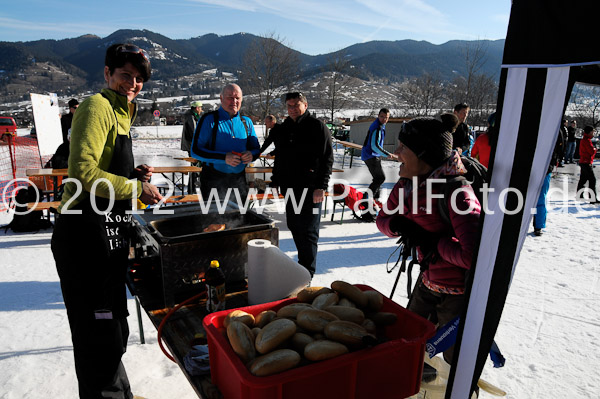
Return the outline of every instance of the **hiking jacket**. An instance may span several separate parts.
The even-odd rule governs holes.
[[[269,129],[268,134],[263,143],[260,149],[260,153],[262,154],[272,143],[274,143],[275,139],[274,139],[277,133],[277,130],[280,125],[281,124],[276,123],[273,128]]]
[[[190,152],[191,144],[196,127],[197,122],[200,116],[195,112],[190,109],[184,114],[184,125],[182,130],[181,145],[181,150],[188,152],[188,155]]]
[[[247,117],[242,116],[238,113],[232,118],[221,106],[218,110],[218,125],[215,144],[212,141],[214,122],[214,114],[210,113],[205,116],[202,121],[202,125],[197,125],[192,144],[191,156],[203,162],[204,165],[212,165],[215,170],[224,173],[242,173],[247,165],[242,163],[235,167],[226,164],[225,159],[226,154],[233,151],[241,153],[249,150],[252,154],[254,159],[258,158],[260,154],[260,145],[254,129],[252,121]],[[242,117],[245,120],[245,125],[242,121]]]
[[[400,217],[405,217],[416,223],[425,230],[432,233],[432,240],[437,240],[437,259],[433,259],[428,268],[423,274],[423,280],[427,287],[435,291],[435,285],[453,290],[464,290],[465,274],[471,266],[474,249],[478,238],[479,222],[481,207],[477,198],[471,187],[467,186],[456,195],[456,207],[452,207],[451,198],[447,198],[451,225],[443,220],[437,203],[440,199],[434,197],[430,199],[430,212],[427,211],[427,179],[439,178],[443,176],[453,176],[465,174],[466,170],[456,150],[449,159],[425,178],[419,178],[416,196],[413,192],[412,184],[413,180],[402,178],[397,182],[391,193],[387,202],[377,216],[376,223],[380,231],[389,237],[398,237],[398,233],[390,229],[390,223],[393,218]],[[440,185],[433,184],[432,193],[439,194],[441,189]],[[424,254],[417,247],[419,261],[423,260]],[[412,209],[415,197],[417,201],[416,208]],[[458,214],[457,210],[467,214]]]
[[[61,119],[61,126],[63,141],[63,143],[69,143],[68,136],[69,129],[71,129],[72,121],[74,114],[70,112],[69,113],[62,116]]]
[[[271,185],[282,189],[293,188],[323,189],[327,190],[333,164],[333,152],[331,134],[329,130],[323,122],[310,115],[308,110],[295,121],[288,116],[278,129],[275,138],[276,155],[274,165]]]
[[[567,132],[568,131],[566,140],[568,141],[566,142],[576,142],[576,128],[570,126],[568,127],[567,128]]]
[[[70,152],[68,163],[68,177],[76,179],[81,183],[83,189],[76,197],[77,185],[73,182],[67,182],[58,212],[62,211],[68,201],[72,200],[68,206],[70,210],[80,202],[89,197],[92,186],[98,179],[107,179],[110,184],[101,181],[95,188],[95,195],[104,198],[110,198],[111,194],[110,185],[112,185],[115,200],[125,200],[133,198],[133,190],[137,190],[137,198],[142,194],[142,183],[138,181],[133,183],[129,178],[106,172],[110,165],[117,135],[125,135],[130,138],[129,132],[137,112],[137,107],[135,103],[129,103],[126,96],[121,95],[109,89],[103,89],[101,94],[93,95],[80,104],[77,111],[74,115],[71,130]]]
[[[470,138],[471,134],[469,126],[465,123],[460,123],[453,134],[453,149],[462,148],[462,155],[469,155],[469,152],[471,144]]]
[[[381,124],[378,118],[370,125],[361,153],[361,160],[365,161],[372,158],[377,157],[389,157],[390,153],[383,148],[384,141],[385,137],[385,129],[386,125],[381,125]]]
[[[579,164],[592,164],[597,150],[592,143],[590,135],[584,134],[580,142],[579,155],[580,155]]]
[[[489,133],[486,132],[478,137],[475,142],[471,151],[471,156],[477,158],[481,164],[488,168],[491,151],[491,146],[489,140]]]

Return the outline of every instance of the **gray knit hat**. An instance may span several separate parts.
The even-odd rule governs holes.
[[[437,167],[451,156],[453,139],[452,133],[456,126],[458,120],[455,116],[451,119],[450,114],[443,114],[442,121],[432,118],[417,118],[403,124],[398,137],[401,142],[415,153],[417,157],[433,167]]]

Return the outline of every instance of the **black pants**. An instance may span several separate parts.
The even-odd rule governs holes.
[[[385,182],[385,175],[382,168],[380,158],[376,157],[365,160],[364,162],[372,176],[372,181],[369,187],[374,199],[378,199],[381,185]]]
[[[218,202],[224,202],[228,189],[231,188],[229,199],[229,201],[237,201],[236,188],[239,193],[239,198],[245,203],[248,193],[248,185],[245,171],[236,174],[222,173],[209,166],[204,166],[200,176],[200,189],[203,200],[206,201],[210,198],[211,191],[213,191],[213,198],[217,200],[216,195],[218,195]]]
[[[593,191],[592,201],[599,201],[597,194],[596,187],[596,180],[593,169],[591,164],[579,164],[580,168],[580,178],[577,185],[577,196],[584,197],[580,190],[584,187],[587,182],[588,184],[588,188]]]
[[[125,352],[129,331],[127,320],[126,291],[125,281],[127,270],[128,248],[112,249],[106,235],[106,225],[101,223],[102,218],[97,215],[61,215],[57,220],[51,242],[52,251],[55,259],[72,336],[75,365],[81,399],[99,399],[104,398],[129,399],[133,397],[126,372],[121,361],[122,356]]]
[[[294,201],[288,199],[286,206],[286,215],[287,225],[291,233],[298,252],[298,263],[305,267],[310,273],[312,277],[316,270],[316,264],[322,203],[312,203],[313,190],[308,189],[305,198],[298,210],[293,208]],[[299,205],[303,190],[301,189],[293,189],[295,201]]]
[[[412,293],[407,309],[429,320],[438,327],[442,327],[452,320],[462,312],[465,302],[465,295],[452,295],[435,292],[428,289],[422,282],[420,277]],[[454,345],[443,352],[444,359],[450,364],[452,364]]]

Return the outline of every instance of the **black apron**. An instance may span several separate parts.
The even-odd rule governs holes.
[[[77,307],[87,307],[86,315],[91,309],[97,317],[105,317],[99,313],[106,311],[113,318],[127,317],[128,313],[126,301],[125,284],[129,248],[131,213],[131,199],[115,200],[113,206],[109,209],[109,199],[91,195],[76,205],[72,210],[81,210],[81,214],[62,214],[58,217],[52,239],[52,247],[61,281],[86,286],[86,292],[79,295]],[[134,162],[130,135],[117,134],[112,158],[107,172],[124,177],[130,178],[134,169]],[[95,201],[97,212],[92,206],[92,196]],[[81,301],[83,295],[85,300]]]

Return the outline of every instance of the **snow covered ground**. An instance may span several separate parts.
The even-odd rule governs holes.
[[[596,306],[600,298],[600,257],[597,248],[600,226],[600,207],[575,202],[573,193],[579,171],[576,165],[567,165],[552,180],[552,187],[568,186],[569,194],[565,199],[556,192],[549,202],[548,226],[543,236],[535,237],[530,233],[526,240],[508,297],[496,340],[507,360],[504,368],[494,369],[489,361],[481,377],[507,391],[510,399],[537,398],[597,398],[600,391],[600,361],[596,355],[599,351],[600,315]],[[50,248],[51,230],[34,233],[0,233],[0,387],[0,399],[43,398],[67,399],[78,397],[69,328]],[[337,279],[370,285],[387,295],[391,292],[396,273],[386,273],[386,263],[395,246],[395,241],[380,234],[374,224],[358,223],[347,210],[342,225],[330,221],[330,216],[322,221],[317,272],[312,285],[328,285]],[[128,350],[123,358],[134,392],[150,399],[165,398],[192,399],[196,395],[178,367],[162,354],[156,341],[156,331],[147,317],[143,316],[146,345],[140,343],[133,299],[129,299],[131,335]],[[157,166],[178,163],[171,158],[185,155],[179,148],[180,126],[167,139],[155,140],[139,138],[133,141],[137,163],[146,162]],[[335,179],[345,178],[356,188],[366,188],[370,180],[368,169],[355,157],[352,169],[334,175]],[[283,215],[276,214],[276,206],[268,207],[280,230],[280,248],[292,258],[297,254]],[[397,164],[385,161],[386,189],[391,189],[397,178]],[[394,300],[402,305],[406,304],[406,277],[402,276]],[[8,223],[12,216],[4,212],[0,216],[0,226]],[[341,167],[342,150],[337,150],[335,167]],[[481,398],[493,397],[482,391]]]

